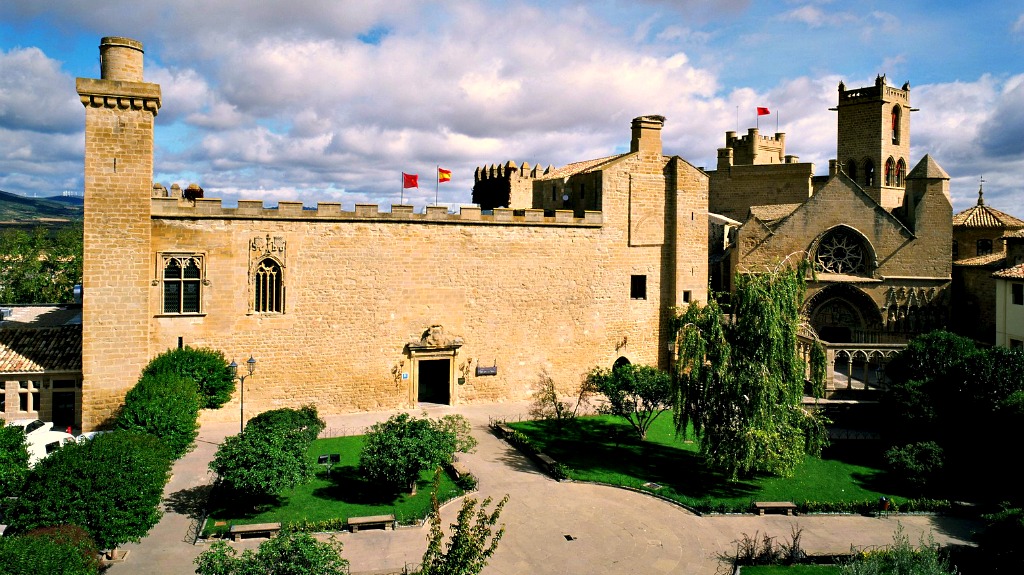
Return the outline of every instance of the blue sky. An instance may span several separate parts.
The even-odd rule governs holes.
[[[4,1],[0,13],[0,190],[44,197],[82,188],[83,112],[74,90],[74,77],[98,77],[98,41],[103,36],[127,36],[145,43],[147,81],[162,84],[163,106],[157,119],[155,179],[165,185],[196,183],[229,204],[239,199],[316,201],[389,204],[398,200],[401,172],[420,173],[423,188],[406,192],[406,200],[421,206],[434,201],[433,173],[437,164],[454,172],[452,182],[439,187],[441,204],[469,204],[474,167],[510,161],[556,166],[622,151],[628,144],[630,119],[647,113],[667,116],[663,148],[699,166],[713,167],[725,131],[753,127],[757,105],[777,113],[760,119],[762,130],[787,132],[787,152],[815,164],[817,174],[825,174],[836,147],[834,106],[840,80],[850,87],[870,85],[881,72],[896,86],[909,81],[915,113],[911,125],[911,166],[928,152],[949,174],[956,212],[976,202],[979,178],[984,175],[986,203],[1024,219],[1024,3],[1003,1],[955,2],[906,2],[649,0],[581,2],[290,1],[280,2],[165,0],[158,2]]]

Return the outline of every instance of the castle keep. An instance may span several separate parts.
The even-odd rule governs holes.
[[[539,174],[515,194],[518,205],[507,208],[464,207],[454,215],[442,206],[415,213],[412,206],[357,205],[351,213],[330,202],[308,211],[295,201],[268,208],[259,200],[242,200],[237,207],[222,207],[220,199],[171,197],[152,178],[154,120],[161,104],[160,87],[143,81],[143,45],[126,38],[104,38],[101,43],[101,79],[78,79],[78,91],[86,110],[85,272],[83,281],[82,428],[93,429],[110,417],[151,357],[181,344],[216,348],[240,362],[251,355],[258,361],[257,373],[246,381],[246,413],[315,402],[323,413],[415,406],[416,402],[458,403],[525,399],[545,373],[565,392],[571,392],[590,368],[625,361],[669,367],[672,341],[669,326],[674,306],[707,298],[707,176],[681,158],[661,153],[661,116],[643,116],[633,121],[630,152]],[[235,418],[238,410],[226,408],[206,417]]]

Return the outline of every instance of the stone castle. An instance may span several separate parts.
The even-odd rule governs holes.
[[[453,214],[440,205],[415,214],[412,206],[358,205],[346,212],[336,203],[319,203],[314,211],[292,201],[267,209],[261,200],[243,200],[231,208],[195,189],[187,195],[153,183],[153,125],[161,104],[161,88],[143,79],[143,45],[129,38],[109,37],[101,40],[101,78],[76,80],[85,113],[85,245],[81,383],[73,420],[87,431],[109,420],[152,356],[181,345],[208,346],[241,363],[250,356],[258,362],[255,374],[246,380],[245,413],[315,402],[323,413],[409,407],[421,402],[456,404],[526,399],[546,376],[570,394],[590,368],[629,362],[671,367],[676,342],[669,326],[677,308],[707,299],[709,288],[728,291],[732,274],[757,271],[808,256],[818,267],[807,298],[808,336],[845,344],[829,350],[837,365],[867,371],[909,336],[948,322],[951,216],[947,174],[927,155],[909,173],[909,86],[891,88],[881,76],[873,87],[838,91],[839,161],[831,162],[828,176],[814,176],[814,166],[785,154],[785,134],[728,133],[715,170],[705,170],[662,150],[663,116],[647,115],[632,120],[629,152],[554,168],[507,162],[477,169],[472,204]],[[205,418],[238,418],[230,405]]]

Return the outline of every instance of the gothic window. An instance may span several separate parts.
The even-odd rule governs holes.
[[[988,255],[992,253],[992,239],[979,239],[976,243],[977,256]]]
[[[259,313],[283,313],[283,294],[281,266],[271,258],[267,258],[259,262],[254,274],[254,296],[253,311]]]
[[[906,165],[904,159],[900,159],[897,163],[895,175],[895,187],[905,187]]]
[[[178,255],[164,254],[163,259],[163,300],[162,313],[169,314],[199,314],[201,310],[201,289],[204,271],[203,256],[198,254]]]
[[[869,159],[865,159],[864,166],[864,186],[870,187],[875,185],[875,168],[873,162]]]
[[[884,186],[893,186],[895,177],[895,164],[894,160],[890,157],[885,163],[884,180]]]
[[[857,166],[855,160],[849,159],[846,163],[846,173],[852,180],[856,181],[857,177]]]
[[[866,270],[866,253],[862,239],[850,230],[839,228],[827,233],[820,242],[816,250],[815,263],[818,269],[824,273],[847,274],[864,274]]]
[[[891,114],[891,122],[892,144],[899,144],[900,142],[901,109],[899,105],[894,105]]]

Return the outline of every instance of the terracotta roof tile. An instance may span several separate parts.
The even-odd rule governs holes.
[[[82,325],[66,325],[57,327],[6,327],[0,328],[0,373],[24,372],[37,373],[56,371],[80,371],[82,355]]]
[[[953,227],[976,228],[999,228],[1020,229],[1024,228],[1024,221],[983,204],[978,204],[953,216]]]
[[[626,154],[622,154],[573,163],[553,169],[553,170],[536,179],[541,180],[557,179],[568,177],[576,174],[588,172],[601,165],[624,156]]]
[[[953,264],[960,266],[970,266],[974,267],[979,266],[987,266],[997,264],[1001,265],[1005,259],[1005,253],[1001,252],[995,252],[990,254],[979,256],[975,256],[954,260]]]
[[[1024,263],[993,273],[992,277],[1000,279],[1024,279]]]

